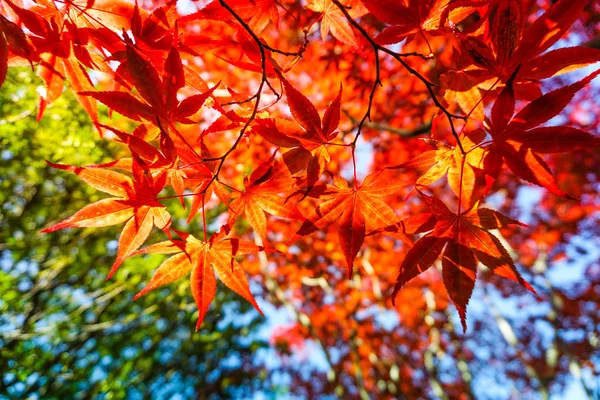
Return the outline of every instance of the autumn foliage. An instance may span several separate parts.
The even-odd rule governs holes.
[[[589,5],[587,1],[447,0],[311,0],[304,2],[265,0],[214,0],[210,2],[168,2],[136,4],[121,0],[53,1],[4,0],[0,10],[0,81],[4,80],[8,66],[31,65],[46,84],[39,91],[38,121],[68,85],[101,134],[128,147],[130,156],[100,165],[74,166],[47,160],[50,166],[77,174],[87,184],[108,195],[43,231],[123,225],[110,278],[128,257],[154,253],[169,255],[138,296],[188,275],[199,314],[198,329],[214,297],[218,280],[258,308],[246,275],[268,286],[275,279],[292,297],[309,301],[322,295],[302,293],[300,280],[325,277],[347,309],[339,317],[359,310],[362,302],[388,304],[395,299],[397,312],[404,316],[426,306],[419,299],[402,294],[415,279],[436,266],[441,269],[441,287],[434,274],[426,274],[420,284],[431,287],[438,299],[443,286],[467,330],[467,307],[478,275],[495,285],[494,274],[536,293],[523,275],[531,276],[528,262],[506,248],[512,234],[528,232],[550,250],[555,243],[516,219],[509,208],[502,212],[484,204],[489,197],[508,196],[518,185],[538,185],[572,209],[584,207],[576,166],[561,170],[555,154],[587,152],[600,145],[593,126],[560,118],[575,96],[597,78],[599,68],[565,82],[556,77],[600,61],[600,50],[590,47],[565,47],[562,41]],[[172,220],[172,207],[185,207],[188,222]],[[345,287],[347,280],[363,279],[371,290]],[[153,230],[164,232],[164,242],[146,243]]]

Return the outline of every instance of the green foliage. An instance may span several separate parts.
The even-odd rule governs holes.
[[[203,393],[208,397],[231,397],[233,393],[243,393],[261,372],[252,364],[249,356],[265,344],[251,338],[260,321],[249,305],[240,302],[239,311],[222,306],[235,296],[229,291],[218,291],[216,308],[247,315],[243,329],[214,312],[207,316],[204,331],[193,333],[195,306],[183,287],[170,286],[153,292],[134,302],[132,298],[149,279],[153,270],[164,260],[164,256],[135,257],[129,260],[113,280],[105,280],[115,253],[118,228],[105,229],[67,230],[55,235],[43,235],[38,232],[52,221],[59,220],[98,198],[98,193],[76,177],[51,168],[45,164],[45,159],[79,165],[105,162],[122,150],[115,142],[101,139],[70,92],[66,93],[50,106],[39,124],[35,122],[35,85],[41,84],[28,69],[11,69],[0,95],[0,141],[2,148],[0,168],[0,346],[0,397],[4,393],[13,398],[26,398],[32,394],[42,398],[134,398],[151,395],[168,397],[177,393],[188,399]]]

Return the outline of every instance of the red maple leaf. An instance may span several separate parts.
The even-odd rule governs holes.
[[[244,215],[254,230],[265,243],[267,235],[267,229],[265,212],[280,217],[298,220],[304,219],[293,201],[278,194],[289,191],[291,177],[286,167],[280,163],[274,163],[275,152],[271,159],[262,164],[253,172],[249,179],[245,179],[245,191],[235,191],[228,197],[232,200],[228,205],[230,211],[229,224],[233,224],[238,217]]]
[[[515,104],[514,95],[510,83],[506,86],[493,107],[490,132],[493,140],[485,156],[484,165],[489,175],[493,180],[497,176],[503,163],[517,175],[527,181],[544,187],[553,193],[562,196],[571,197],[557,187],[549,167],[539,154],[559,153],[600,146],[600,138],[579,129],[563,126],[537,127],[558,115],[571,100],[576,92],[591,82],[600,73],[599,69],[585,78],[577,82],[550,92],[527,104],[523,109],[513,116]]]
[[[490,22],[483,36],[476,37],[463,34],[450,22],[451,27],[466,53],[471,57],[476,67],[459,73],[470,86],[474,86],[489,79],[496,77],[503,82],[514,79],[513,87],[517,98],[531,100],[541,95],[537,81],[570,71],[595,62],[600,61],[600,50],[586,47],[569,47],[544,52],[564,35],[572,24],[580,15],[587,2],[586,0],[561,0],[556,2],[528,28],[524,29],[524,14],[521,1],[516,0],[498,1],[488,12]]]
[[[416,224],[412,222],[405,225],[417,228],[413,231],[407,228],[407,233],[419,233],[426,229],[432,231],[418,240],[408,252],[403,260],[392,296],[393,302],[398,291],[409,281],[430,268],[443,251],[442,266],[444,283],[448,294],[458,310],[463,328],[466,332],[466,308],[475,284],[477,260],[489,268],[496,274],[519,283],[534,293],[533,288],[521,277],[512,259],[498,238],[489,232],[490,229],[497,229],[510,224],[524,225],[493,210],[485,208],[479,208],[477,203],[469,210],[456,214],[449,210],[439,199],[418,192],[431,210],[426,219],[435,218],[435,224],[432,228],[430,223]]]
[[[451,2],[447,0],[410,0],[406,1],[388,0],[363,0],[364,5],[375,17],[381,21],[391,25],[383,30],[375,39],[382,44],[387,44],[398,43],[405,39],[411,41],[415,34],[425,31],[434,31],[442,28],[440,18],[443,11]]]
[[[302,181],[307,184],[306,194],[314,186],[324,171],[326,164],[331,160],[326,146],[338,135],[337,129],[340,119],[340,113],[342,89],[341,85],[337,96],[327,109],[322,120],[315,106],[286,80],[281,76],[280,78],[284,85],[291,113],[297,123],[301,128],[284,120],[272,119],[258,120],[254,130],[270,142],[278,146],[292,149],[284,154],[284,160],[292,173],[302,170],[306,170],[306,176]]]
[[[227,229],[222,228],[220,232],[212,235],[207,241],[201,241],[190,235],[179,233],[183,240],[179,241],[168,241],[157,243],[140,250],[136,254],[156,253],[161,254],[176,254],[163,262],[155,272],[147,286],[135,296],[134,300],[156,288],[176,280],[191,272],[190,281],[191,290],[198,307],[198,320],[196,326],[196,331],[200,328],[206,313],[216,293],[216,281],[215,272],[221,281],[228,287],[246,299],[262,314],[262,312],[251,293],[246,275],[234,256],[247,254],[253,252],[262,251],[263,247],[234,238],[227,238]]]
[[[126,34],[126,63],[131,81],[137,90],[143,101],[125,91],[105,91],[101,92],[85,91],[80,93],[81,95],[93,97],[113,110],[131,119],[138,121],[146,120],[152,123],[157,124],[157,118],[164,121],[167,127],[174,122],[190,124],[196,123],[188,118],[198,111],[218,86],[217,84],[204,93],[187,97],[181,101],[177,100],[177,92],[185,86],[185,80],[183,64],[177,47],[171,47],[164,65],[163,77],[161,78],[155,66],[137,50]]]
[[[344,179],[338,176],[334,176],[334,186],[329,185],[323,190],[319,190],[320,198],[325,200],[310,213],[296,234],[289,240],[288,245],[301,237],[323,229],[336,222],[338,227],[338,238],[348,266],[348,274],[351,278],[354,260],[364,241],[365,236],[372,234],[381,229],[394,226],[398,223],[397,215],[381,198],[392,194],[404,186],[402,183],[387,176],[386,170],[367,175],[361,185],[351,187]]]

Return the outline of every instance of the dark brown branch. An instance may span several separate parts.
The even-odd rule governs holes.
[[[377,79],[379,79],[379,59],[378,52],[381,51],[391,56],[396,60],[412,75],[421,81],[426,87],[434,104],[445,114],[450,124],[452,132],[462,153],[466,154],[463,148],[454,125],[453,119],[466,119],[466,117],[452,114],[445,108],[437,98],[433,90],[434,84],[430,82],[422,75],[403,60],[403,54],[395,52],[375,42],[366,30],[351,17],[346,8],[337,0],[331,0],[341,11],[352,26],[359,31],[364,38],[368,41],[376,54],[376,61]],[[373,89],[370,97],[369,108],[365,116],[364,120],[370,116],[371,97],[375,94]],[[376,84],[381,82],[376,81]]]
[[[371,122],[366,122],[363,127],[388,132],[392,134],[398,135],[404,138],[409,138],[418,136],[429,133],[431,130],[432,124],[431,122],[425,123],[413,129],[396,128],[386,124]],[[354,125],[359,121],[350,115],[346,110],[341,110],[344,114]]]
[[[266,83],[270,87],[266,71],[266,61],[265,46],[249,26],[224,0],[219,0],[220,5],[226,9],[240,24],[257,44],[259,50],[261,62],[261,69],[262,73],[261,77],[261,81],[254,97],[256,101],[254,107],[250,116],[242,128],[237,138],[229,150],[219,157],[215,158],[207,158],[202,161],[206,162],[213,161],[219,161],[219,164],[206,188],[208,188],[213,181],[217,179],[226,159],[237,147],[252,122],[256,117],[260,104],[261,95]]]

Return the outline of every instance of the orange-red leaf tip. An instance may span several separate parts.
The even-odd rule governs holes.
[[[134,301],[141,297],[142,296],[147,292],[145,287],[144,289],[143,289],[133,297],[133,299]]]
[[[467,328],[466,313],[466,309],[464,308],[459,308],[457,307],[459,314],[461,322],[462,327],[463,329],[463,333],[466,333]]]
[[[535,290],[528,282],[523,279],[522,281],[522,285],[536,296],[539,297],[538,293]]]
[[[59,225],[59,224],[55,224],[50,226],[46,228],[45,228],[40,231],[42,233],[49,233],[59,229],[61,228],[56,228],[57,225]]]
[[[396,297],[398,292],[400,288],[396,285],[393,290],[391,297],[392,305],[395,306],[396,304]]]
[[[63,164],[55,163],[52,162],[48,160],[45,160],[46,163],[50,166],[54,168],[68,170],[68,168],[69,166]]]
[[[103,135],[103,131],[100,125],[100,124],[95,121],[93,121],[95,127],[98,131],[100,138],[101,138],[105,137]]]
[[[257,304],[254,304],[255,309],[264,317],[264,313],[263,312]]]
[[[123,260],[119,258],[114,262],[108,275],[107,276],[106,280],[110,279],[116,272],[122,263]]]
[[[204,313],[200,312],[199,311],[199,316],[196,324],[195,331],[197,332],[200,328],[203,322],[205,315],[205,311]]]
[[[289,246],[293,244],[296,241],[304,235],[295,234],[293,237],[288,240],[285,244],[285,246]]]
[[[71,227],[69,223],[64,221],[53,225],[40,231],[42,233],[49,233],[66,228]]]

